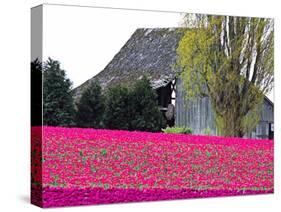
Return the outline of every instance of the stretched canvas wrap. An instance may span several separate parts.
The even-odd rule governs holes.
[[[274,66],[274,27],[273,18],[241,17],[140,10],[43,4],[31,9],[32,40],[31,77],[31,203],[41,207],[52,207],[178,199],[261,194],[269,194],[274,192],[273,170],[274,130],[274,102],[273,98]]]

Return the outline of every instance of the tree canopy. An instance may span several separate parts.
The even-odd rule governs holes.
[[[76,125],[80,127],[102,128],[103,126],[103,115],[105,106],[104,103],[104,98],[101,92],[101,88],[99,82],[92,82],[87,88],[84,92],[83,92],[78,104],[77,103],[76,121]]]
[[[222,135],[242,137],[245,133],[250,132],[259,123],[261,105],[265,95],[271,91],[273,86],[273,72],[274,56],[273,58],[274,37],[273,20],[264,18],[234,17],[228,16],[194,15],[186,15],[184,24],[188,29],[184,31],[184,35],[179,44],[177,51],[178,56],[177,65],[180,69],[185,89],[188,99],[199,96],[202,97],[208,96],[211,101],[213,109],[216,115],[217,125]]]
[[[129,110],[129,92],[128,88],[125,87],[120,85],[116,85],[108,89],[108,90],[105,95],[106,95],[105,108],[104,120],[105,128],[112,129],[129,130],[130,121],[132,117],[130,117]]]
[[[160,110],[158,106],[156,93],[152,88],[148,79],[144,77],[144,78],[136,82],[131,88],[127,88],[126,86],[118,85],[111,87],[106,93],[106,106],[104,118],[105,127],[111,129],[133,130],[146,131],[161,131],[161,128],[165,127],[165,121],[163,115]]]
[[[43,64],[43,124],[53,126],[69,126],[73,125],[73,121],[74,109],[73,101],[71,93],[72,83],[66,76],[65,71],[60,68],[60,63],[57,61],[50,58]]]
[[[131,103],[129,104],[130,108],[129,110],[132,118],[131,123],[131,130],[150,131],[161,131],[162,128],[165,127],[165,122],[164,117],[159,108],[157,101],[157,95],[150,85],[150,81],[145,77],[137,82],[136,82],[130,94],[131,98],[130,99]]]

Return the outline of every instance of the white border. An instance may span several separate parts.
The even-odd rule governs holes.
[[[30,148],[29,141],[29,115],[30,99],[29,90],[30,32],[30,7],[46,2],[50,3],[75,4],[129,8],[170,11],[182,11],[196,13],[203,13],[227,15],[275,17],[275,115],[275,195],[246,196],[234,197],[199,199],[137,203],[96,206],[78,207],[55,209],[54,210],[67,211],[65,210],[80,211],[139,211],[149,210],[160,211],[234,211],[279,211],[281,204],[277,201],[281,200],[280,195],[280,183],[281,179],[280,170],[281,147],[280,133],[277,129],[281,127],[279,110],[281,97],[279,95],[281,82],[280,77],[281,39],[280,24],[281,18],[280,7],[277,0],[257,0],[253,1],[249,0],[158,0],[62,0],[51,0],[47,1],[33,0],[26,1],[18,0],[1,1],[0,14],[1,27],[0,38],[1,78],[0,89],[1,93],[0,116],[1,129],[0,150],[0,211],[34,211],[39,209],[28,203],[29,187],[29,166],[30,162],[29,152]]]

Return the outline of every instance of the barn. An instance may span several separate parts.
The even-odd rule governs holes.
[[[208,97],[201,98],[197,98],[187,101],[185,98],[185,93],[183,88],[183,84],[179,76],[179,71],[175,67],[177,57],[176,50],[180,40],[184,32],[179,28],[141,28],[136,30],[125,44],[102,71],[73,90],[75,101],[79,99],[84,89],[93,81],[98,80],[103,90],[111,86],[118,84],[124,84],[129,86],[131,84],[145,76],[149,79],[152,87],[158,93],[158,101],[160,109],[167,119],[170,126],[186,126],[192,128],[194,134],[204,134],[208,128],[212,135],[218,135],[218,131],[215,122],[214,114],[212,110],[211,103]],[[262,110],[260,116],[260,122],[254,131],[245,136],[252,138],[273,138],[273,126],[274,122],[273,115],[274,104],[265,96]]]

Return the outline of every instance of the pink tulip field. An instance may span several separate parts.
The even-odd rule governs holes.
[[[273,193],[274,184],[273,165],[274,140],[262,140],[208,136],[120,131],[114,130],[50,127],[32,127],[31,131],[32,143],[32,201],[43,207],[50,207],[129,202],[178,199],[225,196]]]

